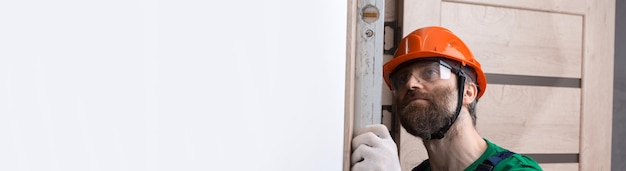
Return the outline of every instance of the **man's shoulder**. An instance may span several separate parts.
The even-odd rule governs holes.
[[[539,171],[543,170],[541,168],[535,160],[529,157],[522,154],[517,153],[513,152],[515,153],[513,154],[508,157],[503,159],[495,166],[494,167],[493,171],[502,170],[526,170],[533,171],[537,170]],[[488,142],[495,147],[495,151],[497,152],[508,151],[508,149],[503,148],[495,144]]]

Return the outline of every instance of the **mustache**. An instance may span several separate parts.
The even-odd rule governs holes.
[[[414,99],[417,98],[428,100],[432,100],[434,99],[434,95],[430,93],[422,92],[418,90],[414,90],[412,91],[408,91],[405,96],[405,97],[402,102],[402,103],[406,105],[407,104]]]

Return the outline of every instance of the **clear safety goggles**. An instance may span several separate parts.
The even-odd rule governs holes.
[[[450,79],[452,71],[452,67],[448,64],[442,60],[435,59],[433,60],[422,60],[410,63],[406,65],[399,70],[391,73],[390,77],[390,81],[394,90],[404,89],[411,78],[416,79],[419,83],[429,82],[427,83],[433,82],[439,80],[445,80]]]

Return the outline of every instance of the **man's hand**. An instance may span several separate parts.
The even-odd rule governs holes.
[[[356,137],[353,138],[352,143],[352,150],[351,163],[353,171],[363,171],[367,170],[384,171],[400,171],[401,169],[398,156],[397,148],[395,143],[391,137],[387,128],[381,124],[376,125],[369,125],[359,130]]]

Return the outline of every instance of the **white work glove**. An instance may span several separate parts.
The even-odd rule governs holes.
[[[391,137],[387,128],[381,124],[376,125],[369,125],[359,130],[358,132],[352,141],[352,154],[351,159],[352,171],[400,171],[401,169],[396,145]]]

